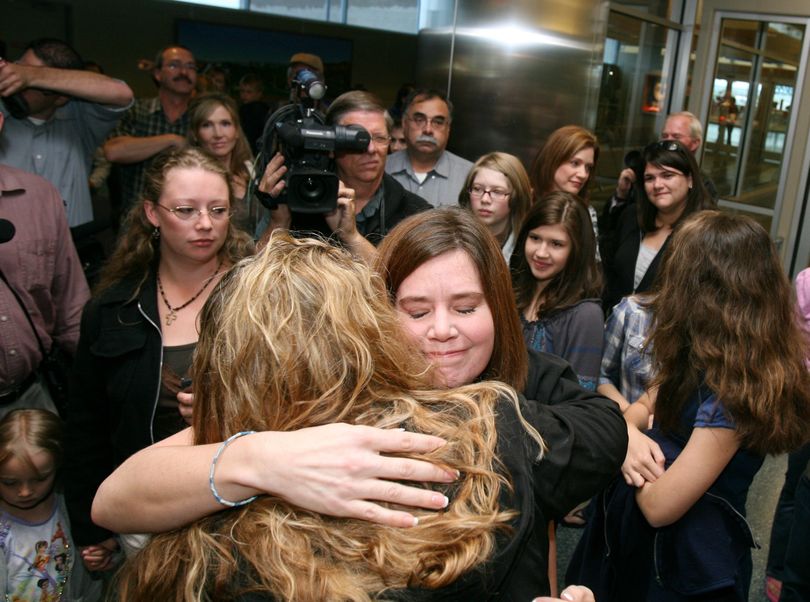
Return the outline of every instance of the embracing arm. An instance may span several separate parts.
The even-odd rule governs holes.
[[[647,521],[654,527],[662,527],[676,522],[689,510],[717,479],[739,448],[739,442],[735,430],[727,428],[710,428],[698,427],[693,430],[685,448],[663,475],[654,482],[647,482],[636,492],[636,500]]]
[[[398,527],[413,526],[415,518],[407,512],[386,508],[369,500],[392,502],[416,508],[441,509],[448,503],[444,496],[430,490],[406,486],[386,479],[422,481],[453,482],[456,476],[425,462],[381,455],[386,452],[429,452],[445,443],[441,438],[395,430],[343,424],[333,424],[290,432],[264,432],[235,439],[221,455],[217,463],[215,478],[216,487],[222,497],[234,501],[264,493],[275,495],[304,508],[329,515],[362,519]],[[173,529],[225,508],[212,497],[208,479],[212,458],[221,444],[191,446],[191,429],[186,430],[131,456],[100,487],[93,505],[93,517],[95,521],[119,532],[155,532]]]
[[[523,401],[521,408],[526,419],[539,431],[548,448],[542,460],[535,465],[533,482],[537,499],[546,517],[562,517],[577,504],[588,499],[607,485],[618,475],[627,447],[627,432],[624,421],[615,403],[579,386],[573,373],[564,361],[546,354],[531,354],[530,377],[527,393],[537,397],[540,401]]]

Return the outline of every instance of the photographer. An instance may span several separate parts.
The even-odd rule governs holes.
[[[422,198],[407,191],[384,170],[390,138],[391,119],[377,97],[367,92],[353,91],[339,96],[332,104],[326,115],[326,124],[332,126],[361,126],[369,132],[371,138],[367,148],[363,152],[336,151],[334,159],[340,183],[336,210],[325,214],[305,214],[290,210],[285,203],[270,211],[269,225],[262,236],[263,241],[275,227],[317,233],[335,238],[354,254],[365,259],[375,254],[374,246],[399,222],[407,216],[429,209],[431,205]],[[279,153],[269,162],[258,189],[277,199],[286,188],[284,158]]]

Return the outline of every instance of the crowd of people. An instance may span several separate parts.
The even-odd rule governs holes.
[[[519,158],[496,149],[473,162],[448,151],[453,105],[442,91],[406,86],[390,112],[374,93],[358,90],[323,99],[324,63],[312,53],[294,53],[289,64],[290,101],[324,109],[324,126],[364,132],[364,149],[334,151],[328,158],[338,181],[327,213],[288,206],[290,157],[259,143],[270,108],[255,74],[241,78],[236,102],[217,67],[205,71],[215,91],[197,92],[198,65],[190,48],[167,46],[150,65],[158,95],[136,101],[126,83],[86,69],[77,52],[60,40],[36,40],[16,64],[0,60],[0,552],[0,592],[10,600],[157,600],[532,600],[748,600],[754,536],[745,519],[747,493],[765,455],[791,452],[788,476],[775,521],[767,588],[771,600],[808,600],[808,479],[806,474],[810,413],[807,307],[798,304],[768,232],[750,218],[716,211],[714,189],[696,163],[703,130],[695,115],[670,114],[661,133],[618,178],[615,192],[599,214],[589,199],[600,151],[598,137],[579,125],[563,125],[541,143],[528,171]],[[90,290],[68,229],[89,222],[90,172],[98,148],[122,173],[121,225],[115,247]],[[557,575],[555,533],[559,522],[584,529],[564,579]]]

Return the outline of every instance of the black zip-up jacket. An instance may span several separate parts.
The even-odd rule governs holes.
[[[112,536],[111,532],[92,524],[90,510],[98,486],[121,463],[131,455],[153,443],[152,428],[161,380],[163,342],[159,323],[155,272],[151,271],[139,291],[137,281],[122,281],[86,304],[82,317],[79,343],[73,369],[70,391],[70,416],[66,431],[66,449],[64,470],[65,494],[76,544],[80,546],[96,544]]]

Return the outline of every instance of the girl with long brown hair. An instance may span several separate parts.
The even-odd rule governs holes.
[[[513,256],[511,264],[514,292],[522,321],[524,338],[529,349],[558,355],[569,362],[578,376],[581,385],[595,391],[600,366],[604,322],[599,300],[601,289],[601,276],[595,258],[595,242],[588,214],[580,200],[566,192],[554,192],[538,200],[525,218],[517,239],[517,247],[521,251]]]
[[[797,448],[807,441],[810,430],[810,376],[804,364],[808,342],[798,324],[791,288],[769,234],[751,218],[706,210],[688,218],[675,232],[665,254],[658,284],[650,303],[654,323],[649,337],[654,369],[653,388],[624,413],[630,432],[644,431],[652,414],[656,422],[640,445],[648,448],[646,455],[629,452],[623,471],[627,484],[619,481],[608,490],[576,553],[569,577],[594,587],[598,600],[690,600],[699,595],[712,600],[747,600],[751,571],[750,547],[755,543],[744,517],[747,492],[767,453],[782,453]],[[610,558],[602,555],[608,545]]]

